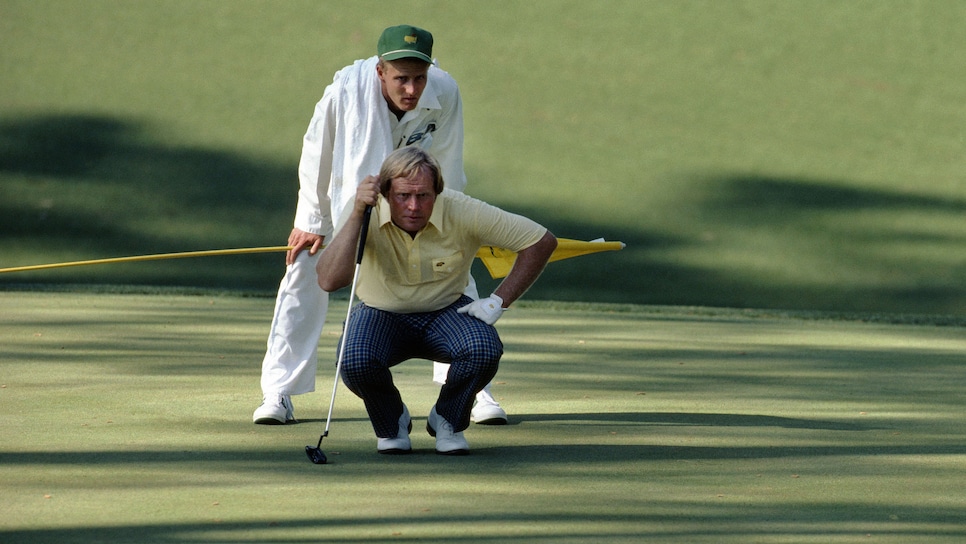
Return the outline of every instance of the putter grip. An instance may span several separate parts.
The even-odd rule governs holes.
[[[372,206],[367,206],[364,212],[363,222],[361,227],[356,260],[356,264],[361,264],[362,259],[363,257],[364,249],[372,211]]]

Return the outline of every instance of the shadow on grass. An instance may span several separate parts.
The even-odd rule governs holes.
[[[634,423],[646,425],[665,426],[749,427],[777,427],[791,429],[813,429],[839,431],[859,431],[872,430],[878,427],[843,422],[742,414],[690,413],[644,413],[624,412],[622,413],[577,413],[529,414],[514,414],[511,423],[515,424],[521,420],[527,423],[534,422],[575,422],[599,424],[604,423]]]
[[[630,538],[693,537],[779,536],[796,535],[801,537],[870,536],[885,534],[910,538],[933,536],[952,538],[966,536],[966,529],[957,523],[962,513],[953,508],[920,507],[915,514],[916,525],[895,523],[883,524],[882,507],[855,503],[830,502],[822,505],[800,504],[787,509],[756,505],[733,505],[714,508],[680,505],[681,512],[644,513],[634,516],[572,513],[565,515],[530,513],[501,514],[499,520],[507,530],[494,527],[492,515],[463,515],[441,516],[428,514],[417,517],[324,517],[258,521],[169,524],[148,524],[118,527],[95,527],[14,531],[0,531],[3,542],[205,542],[207,533],[221,541],[228,535],[236,542],[263,541],[249,536],[253,532],[273,531],[281,534],[271,542],[303,542],[305,538],[281,536],[287,531],[312,531],[311,542],[345,542],[346,536],[330,537],[333,532],[343,534],[361,530],[386,532],[385,539],[365,541],[397,541],[417,534],[423,526],[435,537],[454,542],[504,542],[515,538],[533,542],[573,541],[582,537],[597,542],[624,541]],[[567,521],[569,529],[586,523],[587,534],[521,531],[520,525],[533,524],[548,526],[561,521]],[[448,534],[437,534],[438,526],[476,527],[482,524],[490,527],[484,535],[457,528]],[[793,523],[809,524],[806,527],[788,527]],[[624,528],[632,521],[635,529]]]
[[[297,188],[296,166],[276,163],[223,150],[173,146],[157,141],[152,128],[144,123],[106,116],[77,114],[29,117],[0,123],[0,227],[7,248],[34,248],[35,261],[15,264],[41,264],[75,259],[57,259],[58,255],[86,254],[90,259],[197,250],[284,244],[290,230]],[[274,288],[283,271],[285,262],[277,254],[237,258],[193,259],[185,261],[158,261],[147,264],[101,266],[23,274],[8,274],[0,278],[1,283],[21,282],[126,283],[155,285],[230,286],[238,288]]]
[[[852,456],[966,455],[966,444],[821,445],[783,446],[686,446],[607,444],[561,444],[510,445],[474,448],[471,456],[479,462],[520,465],[554,462],[608,463],[635,462],[646,460],[759,459]],[[255,465],[274,468],[309,466],[300,450],[291,451],[238,449],[226,450],[171,451],[165,450],[111,451],[36,451],[0,452],[0,465],[56,466],[71,465],[146,465],[151,464],[210,463],[215,467],[228,464],[237,469],[240,463],[254,469]],[[540,421],[611,421],[659,426],[677,425],[738,426],[776,426],[785,428],[839,431],[870,431],[878,428],[823,421],[803,420],[754,415],[669,413],[665,414],[615,414],[584,414],[526,415],[527,422]],[[392,457],[400,462],[438,459],[436,455]],[[363,465],[386,458],[367,452]],[[317,435],[306,434],[306,441],[315,444]]]
[[[687,413],[670,413],[607,412],[603,413],[553,413],[537,414],[515,413],[510,416],[507,425],[511,427],[526,424],[546,422],[563,422],[584,425],[615,424],[638,424],[652,426],[696,426],[719,427],[777,427],[789,429],[811,429],[837,431],[864,431],[885,428],[844,422],[743,414]],[[301,419],[288,425],[320,424],[325,422],[324,417],[313,419]],[[340,423],[357,422],[368,422],[367,418],[355,419],[340,419]]]
[[[917,210],[929,213],[950,213],[961,214],[966,212],[966,202],[956,199],[925,196],[878,189],[848,187],[846,183],[803,179],[791,179],[757,175],[734,175],[708,180],[713,192],[707,206],[708,212],[728,215],[731,221],[752,224],[764,220],[769,224],[776,217],[783,221],[790,220],[789,214],[809,216],[817,212],[834,211],[856,212],[866,210],[881,210],[897,212],[908,210]]]
[[[956,226],[966,207],[966,202],[879,190],[847,188],[847,183],[820,183],[805,179],[729,176],[700,182],[710,187],[681,211],[696,215],[692,227],[704,229],[702,234],[642,231],[634,225],[614,225],[604,217],[592,222],[556,222],[552,210],[517,208],[513,211],[538,219],[560,237],[586,239],[598,236],[627,243],[626,249],[551,263],[525,297],[531,299],[664,305],[905,314],[962,314],[966,313],[966,288],[961,281],[966,265],[951,258],[966,241]],[[703,254],[722,255],[720,264],[688,265],[676,255],[690,255],[697,263]],[[483,292],[496,286],[481,266],[473,269]],[[925,218],[944,218],[945,223],[919,227]],[[859,225],[855,218],[863,211],[876,216]]]
[[[797,284],[749,269],[749,285],[733,284],[740,306],[755,307],[784,299],[785,308],[903,313],[966,314],[966,291],[961,280],[966,269],[961,260],[949,258],[961,249],[966,237],[960,226],[966,203],[963,199],[879,188],[859,187],[847,180],[822,180],[738,174],[704,179],[705,195],[697,207],[701,222],[760,242],[760,257],[780,259],[804,270],[820,270],[814,285]],[[751,261],[758,247],[745,247]]]
[[[99,115],[68,115],[41,116],[0,123],[0,173],[72,181],[75,185],[133,187],[150,195],[163,198],[173,206],[182,207],[189,213],[210,213],[213,207],[234,207],[238,211],[259,210],[292,214],[297,183],[294,170],[285,165],[270,163],[223,150],[173,146],[155,141],[152,127],[142,122]],[[291,201],[265,200],[270,196],[288,196]],[[238,217],[238,222],[243,223],[250,218]],[[276,189],[280,181],[284,191]],[[4,227],[15,226],[5,221]]]
[[[627,249],[553,263],[526,296],[531,299],[725,307],[934,314],[966,314],[966,289],[961,280],[966,269],[947,258],[961,247],[964,239],[949,228],[966,210],[966,201],[853,186],[849,183],[736,174],[695,181],[700,188],[680,205],[694,219],[691,233],[650,232],[635,224],[620,223],[589,209],[586,221],[561,221],[551,206],[531,209],[507,204],[509,210],[538,219],[560,237],[586,239],[599,237],[626,242]],[[282,164],[222,150],[166,145],[148,124],[116,117],[78,114],[29,117],[0,123],[0,248],[36,258],[7,266],[59,262],[58,255],[80,252],[92,258],[232,247],[284,244],[291,226],[297,192],[296,163]],[[258,289],[273,292],[283,271],[281,256],[266,255],[227,260],[210,258],[0,276],[0,285],[30,283],[108,283]],[[943,224],[930,230],[876,217],[856,225],[855,214],[884,212],[889,217],[945,217]],[[819,270],[818,277],[806,280],[794,274],[782,278],[761,261],[790,262],[796,270]],[[699,265],[677,256],[709,254],[729,254],[730,263]],[[478,263],[473,268],[484,292],[495,286]]]
[[[903,521],[883,522],[883,505],[870,506],[863,503],[829,502],[824,504],[800,503],[784,508],[743,504],[709,507],[701,505],[678,505],[671,511],[635,515],[514,513],[504,513],[499,516],[466,514],[443,516],[430,514],[402,517],[373,516],[329,517],[304,517],[293,519],[225,522],[221,521],[174,524],[147,524],[117,527],[92,527],[11,531],[0,531],[3,542],[184,542],[226,541],[226,537],[235,542],[344,542],[349,541],[394,542],[425,538],[455,542],[497,542],[518,541],[537,542],[582,541],[603,542],[671,538],[686,541],[690,537],[706,541],[715,537],[731,539],[745,537],[750,539],[795,537],[811,541],[833,538],[903,537],[912,542],[924,537],[952,539],[966,536],[966,528],[960,524],[961,512],[954,508],[924,506],[917,509],[914,525]],[[385,537],[357,538],[350,534],[381,532]],[[564,522],[569,532],[553,530],[554,524]],[[485,534],[466,529],[487,526]],[[271,531],[276,537],[251,536]],[[447,533],[439,533],[439,527],[455,527]]]

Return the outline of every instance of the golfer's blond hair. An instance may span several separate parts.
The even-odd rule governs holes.
[[[393,151],[384,161],[379,174],[380,191],[383,196],[387,196],[391,187],[392,180],[396,178],[410,178],[420,171],[428,172],[433,180],[434,192],[438,195],[444,190],[444,182],[439,162],[430,154],[417,146],[408,146]]]

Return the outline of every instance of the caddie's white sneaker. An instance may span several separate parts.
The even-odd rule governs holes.
[[[489,386],[477,394],[475,404],[471,412],[471,421],[477,424],[484,425],[506,425],[508,421],[507,413],[492,396],[488,391]]]
[[[254,424],[273,425],[281,425],[291,421],[295,421],[290,395],[271,394],[265,396],[261,405],[254,411],[253,420]]]
[[[432,436],[436,438],[436,453],[443,455],[465,455],[469,453],[469,446],[462,432],[453,432],[453,428],[451,424],[442,417],[437,414],[435,404],[431,410],[427,422],[427,432]]]
[[[412,427],[411,418],[407,408],[404,403],[402,413],[398,422],[398,431],[396,437],[390,438],[378,438],[377,445],[377,452],[381,454],[406,454],[411,452],[411,441],[409,437]]]

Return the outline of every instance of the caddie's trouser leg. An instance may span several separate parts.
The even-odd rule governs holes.
[[[316,265],[320,252],[311,257],[307,251],[301,251],[295,263],[286,267],[286,272],[280,284],[266,350],[262,365],[261,384],[263,394],[297,395],[314,391],[317,368],[317,349],[328,306],[328,295],[318,284]]]

